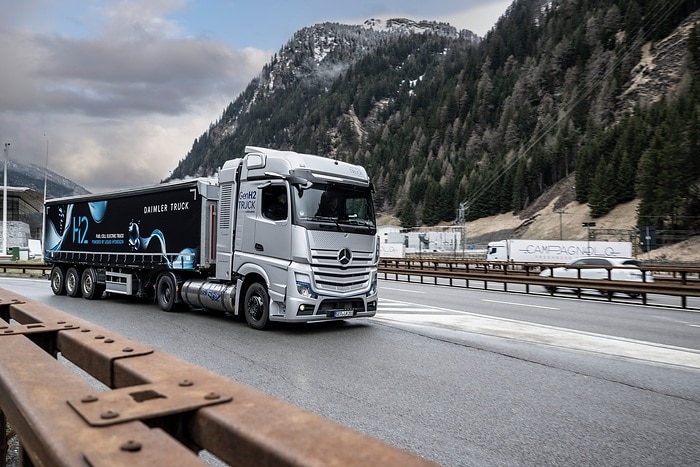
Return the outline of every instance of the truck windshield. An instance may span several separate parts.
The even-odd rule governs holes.
[[[372,233],[376,232],[375,214],[370,189],[361,187],[352,187],[329,184],[322,184],[314,183],[311,188],[298,190],[294,190],[296,223],[312,228],[319,224],[330,224],[344,231],[356,231],[364,233]]]

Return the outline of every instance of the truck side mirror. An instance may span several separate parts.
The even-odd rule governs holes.
[[[293,185],[298,186],[302,189],[307,189],[311,188],[312,184],[313,183],[304,178],[297,176],[293,175],[288,177],[288,181]]]

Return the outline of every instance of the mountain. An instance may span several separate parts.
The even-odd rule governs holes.
[[[372,19],[359,26],[325,23],[299,30],[251,82],[240,96],[225,109],[221,118],[193,143],[193,147],[172,173],[171,178],[210,175],[235,154],[242,154],[245,146],[259,144],[283,149],[295,147],[299,151],[303,151],[300,140],[306,140],[303,147],[313,147],[312,141],[318,137],[337,139],[345,120],[346,126],[354,123],[358,111],[364,112],[364,107],[356,109],[351,96],[341,95],[338,88],[349,75],[363,80],[367,71],[371,73],[376,70],[356,70],[355,65],[361,61],[374,61],[378,51],[394,47],[402,42],[402,55],[410,55],[421,45],[423,36],[457,40],[466,43],[477,43],[480,38],[468,31],[458,31],[448,24],[426,21],[417,22],[405,19],[394,19],[386,21]],[[430,59],[429,55],[443,49],[433,50],[421,54],[425,63],[420,65],[415,58],[408,60],[407,71],[413,86],[420,77]],[[317,153],[330,156],[345,152],[344,148],[336,147],[329,143],[327,147],[331,150]],[[339,107],[328,108],[337,104],[325,100],[329,95],[348,100]],[[364,99],[370,99],[378,80],[370,79],[371,88],[366,89]],[[316,130],[309,127],[323,119],[323,127]],[[364,132],[365,128],[357,128],[357,132]],[[381,68],[384,63],[377,63],[376,67]]]
[[[17,187],[26,187],[43,194],[44,192],[44,183],[46,178],[46,190],[47,198],[56,198],[90,193],[86,189],[76,184],[70,180],[50,170],[45,172],[44,168],[33,164],[24,164],[11,159],[7,163],[8,168],[7,179],[8,186]],[[0,177],[4,177],[4,163],[0,165]]]
[[[403,226],[432,225],[461,218],[472,220],[495,214],[528,210],[543,193],[565,180],[574,179],[568,196],[588,205],[592,218],[603,216],[619,204],[639,199],[638,223],[659,228],[700,230],[700,29],[699,0],[516,0],[484,39],[445,24],[396,20],[353,26],[326,23],[299,31],[195,143],[173,172],[172,178],[213,174],[224,161],[242,154],[245,145],[267,146],[329,156],[365,166],[375,182],[377,210],[399,217]]]

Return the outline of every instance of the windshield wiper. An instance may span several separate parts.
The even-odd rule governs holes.
[[[333,217],[323,216],[314,216],[309,220],[317,222],[330,223],[334,225],[339,231],[343,231],[343,230],[337,218]]]
[[[339,223],[346,224],[346,225],[359,226],[368,228],[372,228],[373,226],[370,222],[363,220],[347,219],[345,219],[341,221],[339,219]]]

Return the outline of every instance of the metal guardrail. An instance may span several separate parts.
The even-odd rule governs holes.
[[[19,437],[23,456],[35,465],[76,466],[104,466],[205,465],[195,452],[206,450],[228,464],[238,466],[355,466],[380,465],[405,467],[435,465],[425,459],[326,419],[135,341],[25,297],[0,289],[0,426],[7,421]],[[100,391],[55,358],[59,353],[112,390]],[[6,439],[0,441],[0,467],[5,465]]]
[[[518,284],[525,285],[526,293],[530,293],[530,286],[555,287],[574,289],[580,299],[583,290],[590,289],[606,291],[608,300],[612,301],[615,293],[640,294],[643,304],[648,304],[647,294],[656,294],[680,297],[680,307],[688,308],[687,297],[700,297],[700,267],[651,266],[638,268],[641,270],[667,274],[664,278],[655,278],[655,282],[638,282],[550,277],[542,277],[538,275],[542,268],[563,266],[561,264],[541,263],[490,263],[482,261],[448,260],[424,260],[388,259],[380,261],[379,270],[385,280],[391,280],[411,282],[413,277],[424,284],[426,278],[432,279],[433,285],[437,285],[440,280],[447,281],[446,285],[470,288],[472,282],[477,282],[487,289],[490,282],[503,284],[503,290],[508,292],[508,284]],[[577,266],[578,269],[601,269],[601,266]]]
[[[7,262],[0,262],[0,271],[4,274],[10,274],[12,273],[25,275],[30,273],[32,271],[40,271],[42,276],[47,276],[51,270],[52,266],[47,264],[39,263],[29,263]]]

